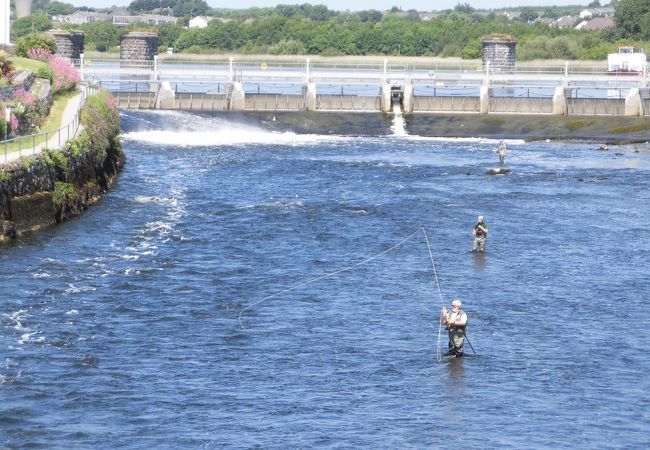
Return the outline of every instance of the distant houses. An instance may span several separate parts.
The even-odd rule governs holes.
[[[117,15],[102,13],[87,11],[76,11],[72,14],[67,16],[54,16],[53,21],[61,23],[67,23],[75,25],[80,25],[102,21],[111,22],[118,26],[124,26],[135,23],[139,23],[151,25],[176,24],[178,21],[178,17],[153,14],[145,14],[136,16],[128,15]]]
[[[81,25],[101,21],[107,21],[119,26],[125,26],[130,24],[139,23],[151,25],[178,24],[179,17],[156,14],[128,15],[124,9],[123,14],[111,14],[88,11],[77,11],[67,16],[52,16],[53,21],[59,23],[68,23],[74,25]],[[546,17],[539,17],[531,23],[542,23],[546,25],[561,28],[575,27],[576,29],[591,30],[605,29],[614,26],[613,16],[615,8],[607,7],[600,8],[589,8],[582,10],[578,16],[565,16],[554,19]],[[216,19],[224,23],[232,19],[207,16],[196,16],[189,20],[188,28],[207,28],[210,22]],[[501,11],[493,11],[497,17],[501,16],[510,20],[518,20],[521,13],[517,10],[503,10]],[[419,12],[419,20],[429,21],[440,16],[439,11]],[[253,19],[247,19],[245,23],[250,23]],[[488,14],[485,10],[476,12]],[[407,15],[403,11],[401,15]]]
[[[542,17],[538,18],[533,22],[540,23],[550,26],[560,28],[565,28],[574,27],[579,30],[600,30],[616,26],[612,16],[590,18],[586,16],[587,18],[583,20],[577,16],[564,16],[556,19]]]

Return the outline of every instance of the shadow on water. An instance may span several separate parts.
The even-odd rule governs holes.
[[[473,258],[474,266],[477,271],[483,271],[485,268],[486,261],[486,257],[485,253],[481,252],[473,252],[472,254]]]
[[[451,389],[451,393],[455,396],[461,396],[465,394],[466,383],[465,376],[465,358],[446,357],[446,364],[449,377],[449,388]]]

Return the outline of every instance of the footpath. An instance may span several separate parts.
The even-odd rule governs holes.
[[[41,152],[44,148],[53,149],[58,149],[63,147],[68,140],[76,137],[81,130],[79,122],[79,112],[83,104],[85,96],[83,91],[80,92],[68,101],[61,117],[61,121],[57,130],[38,133],[34,135],[33,139],[29,136],[24,136],[21,141],[21,149],[15,148],[15,144],[0,144],[0,164],[9,162],[18,159],[23,156],[29,156]],[[40,141],[42,138],[42,142],[32,145],[33,141]]]

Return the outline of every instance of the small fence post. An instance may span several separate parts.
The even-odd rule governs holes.
[[[84,65],[85,60],[84,53],[81,53],[80,56],[80,71],[81,79],[84,80],[85,80],[85,76],[84,72],[85,64]]]
[[[565,64],[565,83],[569,84],[568,83],[568,76],[569,72],[568,67],[568,61],[566,61]]]

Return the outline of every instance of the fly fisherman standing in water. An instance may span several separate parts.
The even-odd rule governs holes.
[[[462,304],[460,300],[457,299],[452,301],[451,306],[452,308],[450,312],[443,306],[441,313],[441,320],[443,324],[447,325],[449,337],[448,351],[446,356],[462,357],[465,338],[465,332],[467,325],[467,315],[461,308]]]
[[[501,165],[505,165],[507,150],[506,146],[503,140],[501,140],[498,145],[496,152],[499,157]]]
[[[483,216],[478,216],[477,222],[472,231],[473,236],[475,237],[472,248],[472,252],[481,252],[481,253],[485,251],[486,240],[488,232],[488,227],[484,221]]]

